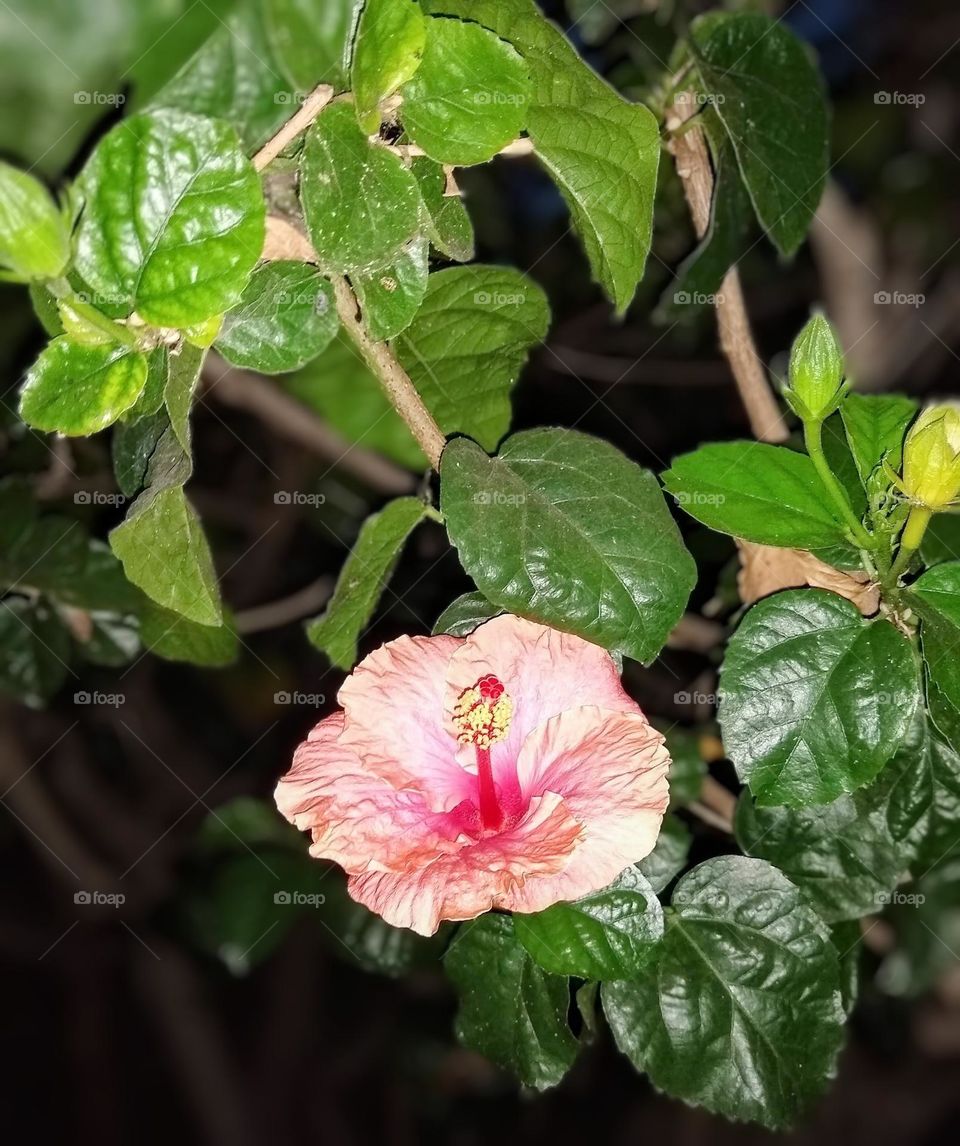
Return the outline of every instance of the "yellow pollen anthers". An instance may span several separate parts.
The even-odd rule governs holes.
[[[463,744],[473,744],[482,749],[489,749],[491,745],[506,738],[513,711],[513,702],[496,677],[485,677],[474,686],[464,690],[457,700],[453,710],[453,722],[457,732],[457,740]]]

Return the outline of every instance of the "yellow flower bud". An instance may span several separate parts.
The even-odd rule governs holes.
[[[960,495],[960,410],[953,406],[940,405],[922,411],[907,435],[904,447],[902,489],[912,501],[934,511],[944,509]]]

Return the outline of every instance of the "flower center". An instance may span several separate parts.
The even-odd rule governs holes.
[[[452,718],[460,744],[473,744],[476,752],[479,808],[482,825],[487,830],[495,831],[501,829],[505,816],[493,777],[490,749],[492,745],[506,738],[513,711],[513,704],[501,681],[495,675],[485,675],[459,695],[454,707]]]

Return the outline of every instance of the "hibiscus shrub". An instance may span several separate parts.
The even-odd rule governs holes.
[[[804,242],[828,169],[827,111],[815,66],[793,34],[756,13],[712,13],[693,21],[645,102],[628,102],[591,70],[531,0],[304,0],[296,27],[287,4],[243,3],[167,84],[116,122],[57,201],[36,177],[0,165],[0,265],[5,279],[25,284],[49,337],[21,390],[19,416],[69,470],[62,441],[109,431],[117,495],[129,508],[105,540],[87,534],[79,514],[40,511],[37,484],[24,468],[2,483],[2,687],[40,706],[63,685],[73,657],[119,668],[145,651],[214,669],[235,659],[243,643],[222,597],[203,525],[185,492],[194,464],[190,409],[228,368],[288,376],[275,384],[318,412],[343,436],[411,471],[435,472],[418,493],[389,502],[364,524],[324,613],[306,625],[306,637],[347,675],[337,710],[311,731],[279,785],[276,804],[297,829],[310,831],[310,854],[345,869],[349,897],[338,903],[324,866],[305,859],[306,841],[270,808],[244,801],[219,814],[198,847],[198,857],[232,846],[232,837],[265,849],[304,903],[340,912],[342,943],[366,966],[396,974],[441,959],[461,998],[457,1034],[536,1089],[556,1085],[605,1022],[617,1046],[663,1092],[733,1118],[782,1127],[795,1119],[833,1074],[857,990],[858,921],[944,880],[960,827],[960,568],[945,513],[960,493],[960,417],[952,407],[919,411],[908,398],[857,394],[829,323],[817,315],[798,336],[768,440],[713,443],[677,458],[659,479],[609,444],[570,427],[511,432],[511,387],[551,321],[544,293],[525,274],[475,262],[471,219],[458,190],[456,169],[531,154],[556,181],[594,277],[619,313],[626,311],[645,272],[662,149],[675,155],[700,238],[659,309],[711,303],[743,251],[750,222],[786,257]],[[677,525],[684,515],[738,541],[742,609],[735,609],[720,673],[719,740],[711,725],[662,735],[620,683],[623,657],[650,665],[682,618],[698,572]],[[359,648],[399,554],[414,529],[441,523],[475,587],[443,611],[432,635],[399,638],[357,661]],[[713,835],[713,856],[691,865],[691,824],[704,819]],[[259,896],[264,874],[243,851],[230,871]],[[700,206],[683,147],[700,146]],[[241,965],[247,952],[220,939],[210,942]],[[257,955],[266,955],[292,917],[289,911]],[[201,931],[210,923],[204,903],[194,905]]]

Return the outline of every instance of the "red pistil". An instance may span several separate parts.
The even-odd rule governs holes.
[[[452,715],[459,743],[474,745],[477,764],[477,787],[478,807],[482,828],[487,831],[499,831],[506,818],[494,780],[491,758],[491,745],[505,739],[512,714],[512,703],[501,681],[494,675],[486,674],[471,687],[463,690],[456,702]]]
[[[476,746],[479,807],[482,826],[485,830],[496,831],[502,827],[504,815],[493,778],[490,749]]]

